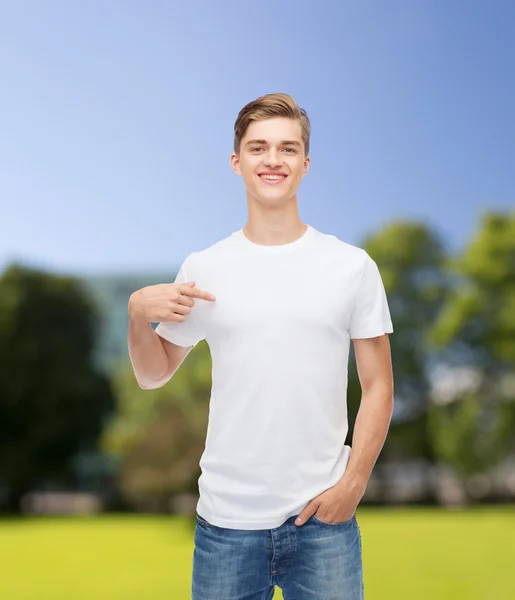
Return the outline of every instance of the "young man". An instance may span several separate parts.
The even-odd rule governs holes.
[[[363,598],[361,538],[355,512],[387,433],[393,408],[393,382],[388,335],[393,329],[386,297],[378,267],[364,250],[300,222],[296,192],[310,165],[309,148],[310,125],[306,112],[287,94],[270,94],[245,105],[236,119],[232,168],[245,182],[249,218],[246,226],[206,249],[190,254],[183,263],[174,284],[161,284],[136,291],[129,301],[129,350],[136,377],[142,388],[161,387],[171,378],[188,353],[200,340],[207,339],[212,357],[212,389],[205,451],[201,458],[192,586],[192,600],[271,600],[276,585],[283,589],[284,600],[351,600]],[[344,444],[348,430],[346,400],[349,340],[353,340],[362,392],[351,448]],[[154,333],[150,323],[160,321]]]

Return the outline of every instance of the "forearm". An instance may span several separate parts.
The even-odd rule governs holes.
[[[364,492],[373,469],[386,438],[393,410],[393,391],[386,385],[378,385],[363,393],[360,406],[355,423],[350,456],[345,472],[339,483],[344,487],[351,487]]]
[[[140,385],[145,386],[160,380],[168,368],[168,357],[164,348],[158,336],[153,329],[150,322],[134,317],[129,310],[128,350],[130,358],[137,381]]]

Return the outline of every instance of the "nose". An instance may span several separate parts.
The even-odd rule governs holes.
[[[282,158],[277,150],[272,147],[266,154],[263,161],[266,166],[273,167],[277,166],[282,164]]]

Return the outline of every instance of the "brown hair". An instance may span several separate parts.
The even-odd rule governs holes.
[[[305,110],[299,107],[295,100],[290,96],[284,93],[273,93],[260,97],[244,106],[240,111],[234,125],[234,152],[239,155],[241,142],[251,122],[277,117],[284,117],[299,120],[302,131],[302,139],[304,144],[305,154],[307,157],[309,152],[310,128],[310,122],[307,114]]]

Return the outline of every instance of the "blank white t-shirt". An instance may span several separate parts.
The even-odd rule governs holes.
[[[159,335],[180,346],[192,346],[206,338],[212,358],[212,385],[206,443],[200,462],[198,514],[218,527],[253,530],[278,527],[291,516],[298,514],[311,499],[338,482],[345,471],[351,449],[345,442],[348,429],[346,395],[350,339],[375,337],[393,331],[386,295],[377,265],[364,250],[308,226],[304,234],[292,243],[272,246],[258,245],[247,239],[241,229],[204,250],[191,253],[182,264],[175,282],[196,281],[196,287],[214,294],[216,302],[198,300],[183,323],[161,322],[155,330]]]

